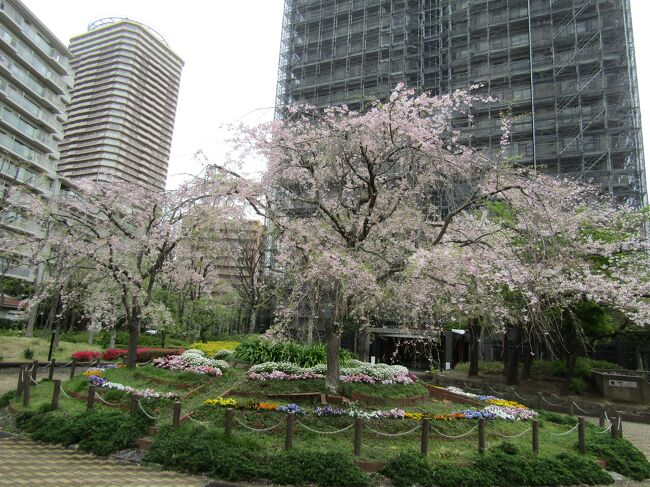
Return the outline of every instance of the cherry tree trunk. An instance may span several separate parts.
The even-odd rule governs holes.
[[[474,321],[470,322],[469,331],[470,346],[469,355],[469,366],[468,377],[477,377],[479,374],[479,356],[480,340],[479,342],[480,332],[481,328],[479,324]]]
[[[113,349],[115,348],[116,334],[116,325],[112,325],[114,326],[111,329],[110,335],[110,339],[109,348]]]
[[[134,315],[129,322],[129,338],[127,360],[127,368],[133,369],[136,367],[137,357],[137,348],[140,331],[140,317],[134,313]]]
[[[338,391],[340,378],[340,361],[339,356],[341,344],[341,337],[337,326],[328,320],[325,330],[327,353],[327,363],[326,386],[327,390],[332,393],[337,393]]]
[[[248,333],[252,335],[255,331],[256,324],[257,318],[257,307],[255,306],[251,306],[249,321],[248,328]]]
[[[507,385],[519,385],[519,358],[521,351],[521,347],[520,332],[518,328],[513,327],[508,330],[507,335],[506,345],[508,348],[508,363],[506,377],[506,381]]]
[[[562,387],[562,393],[567,395],[570,391],[570,388],[574,378],[577,359],[577,355],[574,353],[570,353],[566,358],[566,362],[567,370],[566,379]]]
[[[38,308],[40,303],[36,303],[30,310],[27,325],[25,331],[25,337],[32,337],[37,316]]]

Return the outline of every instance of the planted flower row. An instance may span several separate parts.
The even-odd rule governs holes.
[[[178,394],[171,392],[159,392],[149,388],[143,389],[138,389],[119,383],[109,381],[106,379],[97,375],[88,375],[88,382],[89,384],[100,388],[107,389],[119,390],[140,398],[155,399],[171,399],[173,400],[178,399]]]
[[[348,367],[341,368],[340,381],[347,383],[388,384],[412,384],[415,380],[406,367],[397,365],[377,364],[370,364],[351,359]],[[308,380],[323,379],[327,371],[327,366],[323,364],[308,368],[303,368],[288,362],[267,362],[250,367],[247,375],[248,379],[256,381],[289,380]]]
[[[493,415],[495,418],[507,420],[529,420],[533,419],[537,416],[536,412],[517,402],[501,399],[494,396],[472,394],[454,386],[440,388],[456,395],[465,397],[488,404],[481,412],[484,415]],[[472,413],[469,410],[463,413]]]
[[[346,417],[368,419],[407,419],[417,421],[427,419],[441,421],[488,419],[510,419],[491,410],[485,410],[481,411],[471,410],[439,414],[415,412],[407,412],[401,409],[395,408],[388,410],[364,410],[353,404],[345,408],[328,405],[316,407],[309,411],[294,403],[284,405],[268,402],[241,401],[231,398],[218,398],[205,400],[204,405],[242,410],[254,410],[285,412],[292,412],[302,415],[311,414],[318,417]],[[496,409],[500,406],[490,406]]]
[[[211,359],[206,357],[202,351],[195,349],[190,349],[179,355],[175,355],[158,358],[153,360],[153,365],[156,367],[176,371],[190,372],[199,374],[203,374],[218,377],[223,374],[223,370],[229,367],[228,363],[222,360]]]

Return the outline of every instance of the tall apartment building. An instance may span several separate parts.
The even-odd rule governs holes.
[[[184,63],[181,58],[170,49],[165,39],[149,26],[125,18],[107,18],[91,23],[87,32],[71,39],[70,50],[73,55],[72,64],[75,80],[61,151],[60,173],[68,178],[91,177],[104,181],[123,180],[137,183],[153,190],[164,190],[166,181],[181,72]]]
[[[468,144],[496,155],[500,139],[501,113],[507,113],[514,121],[510,155],[525,163],[554,174],[566,175],[601,185],[619,201],[639,205],[647,201],[634,50],[629,0],[285,0],[276,106],[278,117],[285,105],[306,102],[319,106],[344,104],[357,108],[376,98],[385,98],[400,80],[412,87],[438,95],[480,84],[478,92],[498,97],[498,103],[476,108],[473,127],[465,127]]]
[[[64,138],[62,125],[66,116],[66,105],[69,101],[68,92],[71,85],[70,51],[18,0],[2,0],[0,4],[0,232],[15,231],[35,234],[44,231],[17,211],[9,202],[18,192],[32,192],[46,200],[58,191],[57,166],[59,159],[58,143]],[[35,269],[23,263],[19,254],[10,254],[0,248],[0,277],[34,281]],[[0,317],[6,317],[4,306],[0,305]]]

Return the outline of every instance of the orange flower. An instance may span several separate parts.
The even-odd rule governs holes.
[[[278,405],[279,404],[274,403],[270,403],[260,402],[258,407],[261,410],[275,411],[277,409]]]

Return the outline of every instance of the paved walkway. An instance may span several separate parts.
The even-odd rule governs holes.
[[[35,487],[48,486],[55,487],[74,486],[113,487],[117,486],[148,487],[201,487],[208,482],[204,479],[172,472],[159,471],[100,457],[58,446],[30,441],[26,439],[14,437],[15,438],[0,438],[0,486],[31,486]]]
[[[18,373],[19,369],[15,368],[10,369],[0,369],[0,396],[12,390],[16,390],[18,378]],[[55,368],[54,379],[58,379],[65,380],[69,379],[70,369],[68,368]],[[37,379],[48,378],[48,368],[42,368],[38,370]],[[81,373],[84,369],[77,369],[77,373]]]
[[[639,423],[623,422],[623,437],[632,443],[644,453],[650,461],[650,424]],[[598,424],[598,419],[590,417],[586,419],[594,424]]]

